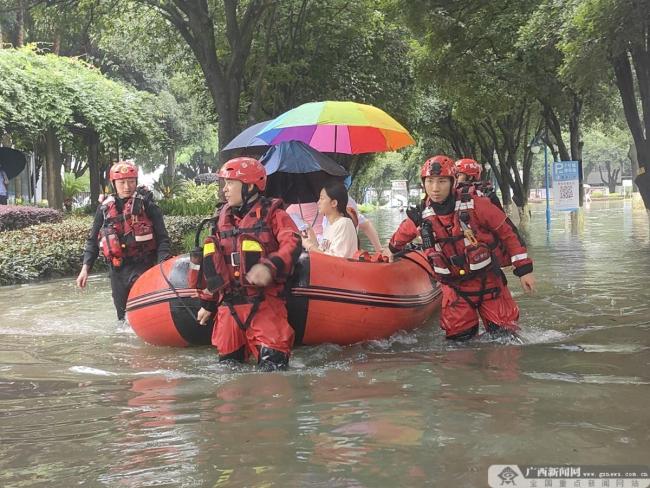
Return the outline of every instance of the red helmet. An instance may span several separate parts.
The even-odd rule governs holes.
[[[469,158],[465,158],[459,160],[455,163],[458,173],[462,173],[474,178],[476,180],[480,180],[482,170],[482,166],[478,162],[473,159]]]
[[[257,159],[246,157],[239,157],[227,161],[221,168],[219,172],[219,177],[227,179],[238,180],[245,184],[253,184],[261,191],[265,190],[267,178],[266,171],[263,165]]]
[[[424,179],[429,176],[451,177],[455,179],[456,175],[456,168],[454,162],[450,157],[443,155],[437,155],[428,159],[424,164],[421,171],[421,178]]]
[[[136,165],[128,161],[119,161],[112,166],[109,172],[109,178],[111,182],[122,179],[133,178],[137,179],[138,175],[138,169]]]

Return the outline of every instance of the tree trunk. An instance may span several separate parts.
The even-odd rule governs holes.
[[[267,15],[264,28],[265,30],[265,41],[263,53],[263,58],[256,63],[256,72],[254,84],[252,101],[248,110],[247,125],[252,125],[260,120],[263,97],[266,92],[266,75],[268,62],[270,55],[272,34],[276,26],[276,12],[277,4],[273,4]]]
[[[53,129],[48,129],[45,134],[46,148],[47,193],[48,205],[50,208],[63,209],[63,199],[60,156],[59,151],[59,141]]]
[[[584,181],[582,163],[582,151],[583,145],[580,120],[583,103],[581,98],[574,93],[572,97],[572,108],[569,120],[571,160],[578,162],[579,196],[579,207],[584,206],[584,190],[583,183]]]
[[[522,228],[526,228],[530,221],[530,217],[531,213],[529,204],[527,203],[522,206],[517,208],[519,217],[519,222],[518,226]]]
[[[52,50],[53,54],[58,55],[60,54],[61,42],[61,34],[57,31],[54,36],[52,47]]]
[[[615,193],[619,175],[620,173],[620,168],[616,169],[612,169],[610,161],[606,161],[605,165],[607,172],[607,178],[603,177],[602,165],[598,167],[601,180],[602,184],[608,187],[609,193]]]
[[[167,151],[167,163],[165,171],[169,178],[174,178],[176,170],[176,154],[175,149],[172,145]]]
[[[650,212],[650,175],[648,171],[650,163],[650,124],[650,114],[646,114],[644,118],[645,123],[642,123],[638,109],[633,75],[628,52],[623,52],[612,59],[617,85],[621,98],[627,123],[633,137],[637,153],[639,168],[639,172],[634,181],[637,185],[645,206]],[[650,106],[650,100],[642,100],[642,107]],[[640,93],[648,93],[645,87]]]
[[[224,25],[219,25],[219,31],[225,31],[225,36],[230,52],[220,57],[223,48],[217,49],[213,15],[210,11],[207,0],[175,0],[165,3],[152,0],[140,0],[153,6],[176,28],[193,52],[202,70],[207,87],[211,95],[219,120],[218,132],[220,149],[237,135],[239,128],[239,105],[245,66],[249,55],[253,37],[263,13],[273,3],[269,0],[252,0],[238,8],[238,2],[234,0],[223,0]],[[221,161],[225,161],[225,155],[220,154]]]
[[[633,187],[632,192],[639,192],[637,185],[634,181],[639,172],[639,165],[636,148],[633,142],[632,144],[629,145],[628,156],[631,162],[632,175],[633,183]]]
[[[546,123],[546,128],[550,131],[557,146],[557,152],[553,147],[553,143],[547,138],[548,146],[553,149],[554,159],[559,156],[559,160],[567,161],[571,159],[570,153],[567,149],[562,136],[562,127],[558,118],[553,109],[548,105],[544,103],[544,112],[543,112]]]
[[[99,196],[102,192],[102,185],[99,158],[99,137],[97,133],[91,132],[87,138],[88,159],[88,163],[90,182],[90,204],[92,209],[95,210],[99,201]]]
[[[25,28],[25,8],[24,1],[20,0],[18,3],[18,7],[16,17],[17,28],[16,41],[16,47],[19,48],[24,46]]]

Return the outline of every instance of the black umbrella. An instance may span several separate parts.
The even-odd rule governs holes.
[[[262,130],[270,121],[267,120],[256,124],[244,130],[229,142],[220,152],[224,153],[237,151],[241,153],[252,154],[262,154],[269,146],[269,144],[263,140],[256,137],[256,134]]]
[[[345,168],[323,154],[304,143],[299,141],[286,141],[270,148],[262,158],[261,162],[267,170],[267,186],[265,192],[267,196],[281,198],[287,203],[305,203],[318,201],[319,195],[322,188],[331,181],[343,181],[348,174]]]
[[[26,165],[26,156],[20,151],[10,148],[4,147],[0,147],[0,169],[3,169],[10,180],[22,172]]]

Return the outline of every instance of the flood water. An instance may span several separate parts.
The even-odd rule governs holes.
[[[490,464],[650,464],[650,290],[650,247],[647,214],[624,203],[593,203],[585,213],[584,231],[573,233],[563,214],[554,214],[551,233],[545,232],[544,207],[534,207],[528,238],[538,284],[537,295],[524,297],[515,277],[510,278],[511,288],[522,309],[523,346],[481,342],[458,346],[446,343],[434,317],[431,326],[385,340],[345,347],[329,345],[297,348],[287,373],[262,374],[249,367],[231,368],[218,364],[211,348],[177,349],[150,346],[115,321],[106,277],[94,275],[86,292],[76,291],[73,278],[29,285],[0,288],[0,486],[217,487],[391,487],[406,486],[485,487]],[[397,210],[383,210],[371,216],[386,237],[401,219]]]

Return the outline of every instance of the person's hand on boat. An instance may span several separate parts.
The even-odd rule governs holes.
[[[521,285],[525,293],[533,293],[535,290],[535,279],[533,274],[529,273],[520,277],[520,279]]]
[[[260,263],[254,265],[251,269],[246,275],[247,281],[253,285],[260,287],[265,287],[271,284],[273,277],[270,269],[266,266]]]
[[[393,262],[394,258],[393,254],[388,247],[384,247],[381,252],[383,256],[387,258],[388,260],[388,262]]]
[[[304,249],[308,252],[318,247],[318,243],[317,238],[315,232],[312,227],[309,227],[302,232],[302,244]]]
[[[214,313],[207,310],[204,308],[200,308],[200,309],[197,314],[197,321],[198,321],[200,325],[207,325],[209,321],[213,314]]]
[[[86,286],[88,278],[88,267],[87,265],[83,265],[81,270],[76,280],[76,283],[78,287],[83,289]]]

